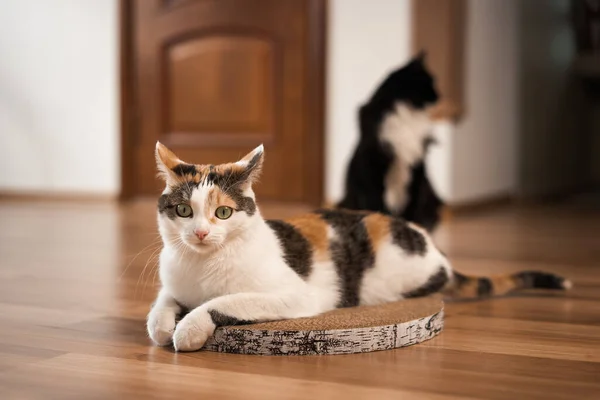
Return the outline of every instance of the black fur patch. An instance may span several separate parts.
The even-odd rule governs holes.
[[[427,177],[426,164],[422,161],[412,166],[411,171],[411,178],[407,189],[408,193],[408,201],[400,215],[406,220],[414,222],[431,232],[438,225],[440,218],[440,208],[443,203],[436,193]]]
[[[523,271],[518,273],[513,276],[521,283],[520,287],[524,289],[534,288],[545,289],[564,289],[564,278],[550,273],[535,271]]]
[[[243,169],[231,169],[222,174],[209,174],[211,177],[211,182],[220,187],[225,191],[235,188],[248,181],[248,180],[257,167],[263,153],[259,153],[254,156]]]
[[[243,194],[242,190],[238,187],[234,187],[229,189],[225,191],[231,198],[236,204],[238,210],[245,211],[248,215],[252,216],[256,211],[256,205],[255,201],[251,198]]]
[[[422,233],[419,232],[411,227],[403,220],[399,218],[392,218],[390,224],[390,229],[393,241],[393,243],[399,246],[407,253],[411,255],[417,254],[423,256],[427,250],[427,244],[425,238]]]
[[[162,214],[166,214],[169,219],[173,219],[178,218],[174,207],[178,204],[188,202],[191,196],[193,189],[197,187],[197,184],[190,182],[184,182],[172,188],[171,193],[160,195],[158,202],[158,211]]]
[[[159,197],[158,204],[158,211],[161,213],[166,212],[169,206],[169,195],[167,194],[163,194]]]
[[[213,171],[209,171],[205,179],[206,179],[207,183],[213,184],[220,187],[222,190],[226,190],[228,188],[233,187],[241,183],[240,173],[232,171],[227,171],[222,174],[218,174]]]
[[[312,249],[310,244],[306,238],[292,225],[280,220],[267,220],[266,222],[274,232],[278,238],[284,251],[284,255],[287,265],[299,275],[305,278],[309,275],[312,262]]]
[[[418,288],[402,294],[403,298],[410,298],[426,296],[432,294],[436,293],[443,289],[449,279],[446,270],[441,266],[438,271],[428,279],[426,283]]]
[[[456,287],[457,288],[459,288],[466,284],[470,280],[467,276],[456,271],[453,271],[453,280]]]
[[[385,112],[393,109],[395,103],[400,102],[406,103],[417,109],[423,109],[428,105],[436,103],[439,99],[439,95],[435,87],[434,79],[430,72],[428,71],[422,58],[415,58],[405,65],[394,71],[388,75],[375,91],[368,103],[375,110],[382,110]]]
[[[384,202],[385,182],[385,176],[394,159],[394,155],[391,146],[387,143],[383,143],[373,136],[367,136],[361,138],[360,142],[349,164],[346,176],[346,193],[342,201],[337,205],[339,208],[353,210],[366,210],[390,214]]]
[[[212,321],[217,327],[224,326],[229,326],[249,324],[253,321],[240,320],[234,317],[226,315],[214,310],[207,311],[211,317]]]
[[[461,287],[462,287],[469,282],[476,280],[477,284],[477,297],[481,298],[486,297],[493,295],[494,290],[493,283],[491,279],[486,277],[472,278],[455,271],[453,271],[453,279],[454,285],[456,290],[460,291]]]
[[[492,283],[490,279],[485,277],[481,277],[483,278],[478,278],[477,285],[478,283],[477,289],[477,293],[478,297],[487,297],[491,295],[493,291],[493,287]]]
[[[194,165],[181,163],[176,166],[172,168],[172,170],[176,175],[180,176],[184,176],[189,174],[193,176],[195,176],[197,173],[196,167]]]
[[[256,154],[255,154],[251,160],[248,163],[247,169],[250,170],[254,169],[257,165],[263,154],[264,153],[260,152]]]
[[[365,214],[356,213],[339,210],[321,210],[317,212],[337,233],[337,238],[331,241],[330,246],[331,257],[336,267],[340,281],[341,289],[341,298],[337,307],[349,307],[358,305],[361,285],[365,270],[373,267],[375,258],[366,227],[363,221]]]

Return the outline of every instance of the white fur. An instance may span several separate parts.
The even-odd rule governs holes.
[[[410,180],[410,168],[414,163],[423,158],[424,154],[423,142],[432,129],[432,123],[426,111],[413,109],[403,103],[397,103],[394,110],[386,116],[382,124],[381,140],[389,143],[392,147],[396,157],[386,177],[386,188],[384,196],[384,200],[388,209],[393,210],[403,209],[407,202],[406,188]]]
[[[333,261],[321,261],[313,264],[312,268],[312,272],[308,278],[307,282],[312,288],[314,294],[318,297],[320,307],[324,310],[330,310],[335,308],[340,298],[340,283],[336,267]],[[337,235],[333,229],[329,226],[327,231],[328,239],[330,242],[335,239]]]
[[[407,254],[402,248],[392,243],[391,238],[387,238],[381,245],[375,256],[375,266],[366,271],[362,281],[361,292],[361,303],[371,305],[394,301],[402,299],[402,293],[410,292],[424,283],[442,267],[447,271],[449,277],[452,273],[450,265],[446,258],[441,254],[425,231],[413,224],[408,225],[422,233],[426,241],[427,250],[424,256]]]

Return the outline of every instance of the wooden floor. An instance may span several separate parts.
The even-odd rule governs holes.
[[[332,399],[467,398],[500,399],[600,399],[600,212],[564,206],[521,210],[509,209],[452,219],[435,234],[438,242],[460,271],[483,274],[537,268],[570,276],[577,287],[566,295],[524,296],[465,303],[447,303],[445,330],[439,337],[420,345],[398,350],[359,355],[308,357],[271,357],[228,355],[203,352],[179,354],[151,346],[145,332],[144,318],[155,291],[155,258],[160,246],[155,228],[154,204],[142,203],[122,206],[107,204],[0,202],[0,399],[123,399],[142,398],[293,399],[328,398]],[[263,210],[270,217],[293,213],[295,209],[272,206]]]

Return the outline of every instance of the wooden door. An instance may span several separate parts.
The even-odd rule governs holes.
[[[125,58],[124,84],[123,111],[124,122],[123,153],[123,193],[125,197],[159,193],[162,188],[157,180],[153,153],[157,139],[169,147],[182,159],[189,162],[212,164],[235,161],[261,143],[265,145],[266,158],[262,179],[256,190],[260,199],[319,203],[322,197],[323,99],[324,0],[130,0],[123,7],[123,25],[125,37],[122,54]]]

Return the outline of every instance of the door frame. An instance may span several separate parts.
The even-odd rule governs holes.
[[[456,122],[465,117],[466,110],[465,87],[466,40],[467,30],[467,0],[412,0],[412,46],[414,54],[424,49],[427,53],[427,63],[436,78],[441,97],[440,101],[435,111],[435,118],[449,120]]]
[[[325,113],[326,61],[327,20],[328,0],[307,0],[308,14],[308,42],[306,78],[307,82],[307,91],[305,112],[303,118],[306,123],[306,129],[303,138],[305,148],[304,163],[306,172],[303,184],[306,197],[302,202],[314,206],[321,206],[324,200]],[[128,200],[135,197],[132,184],[135,180],[135,170],[133,154],[136,140],[139,133],[138,122],[138,109],[135,97],[135,57],[133,39],[133,0],[119,0],[119,38],[120,100],[121,188],[119,196],[120,200]]]

